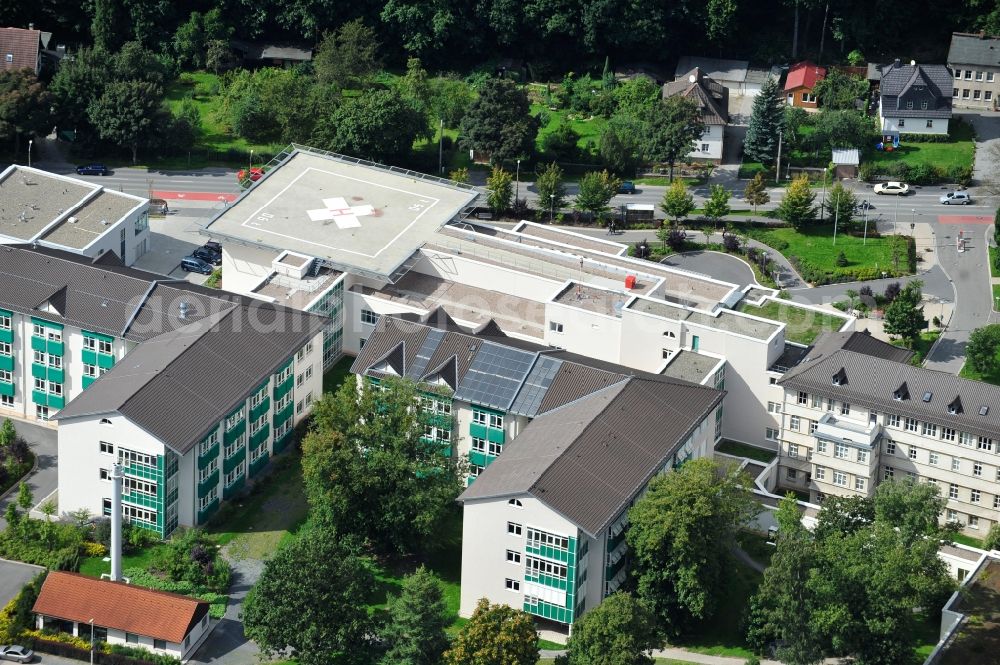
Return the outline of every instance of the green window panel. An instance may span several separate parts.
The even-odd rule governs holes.
[[[48,367],[47,374],[48,380],[54,382],[59,383],[63,383],[65,380],[65,371],[61,368]]]
[[[36,404],[44,406],[48,406],[48,394],[42,391],[32,390],[32,401]]]
[[[622,529],[620,533],[612,538],[608,540],[607,549],[609,553],[614,551],[618,546],[625,538],[626,529]]]
[[[273,419],[274,428],[277,428],[289,419],[293,414],[294,405],[291,402],[280,411],[274,414]]]
[[[206,453],[205,455],[200,455],[198,459],[198,469],[201,470],[207,467],[211,462],[213,460],[218,458],[220,446],[217,441]]]
[[[219,499],[215,499],[207,506],[202,510],[198,510],[198,523],[201,524],[205,523],[218,510],[220,503]]]
[[[241,446],[231,457],[227,458],[223,461],[223,472],[228,475],[233,469],[246,459],[246,446]]]
[[[97,353],[97,365],[104,369],[109,369],[114,366],[115,362],[115,356],[108,354]]]
[[[61,324],[44,319],[35,317],[31,317],[31,322],[45,327],[50,328],[62,331],[65,327]]]
[[[96,379],[95,377],[83,376],[82,379],[82,383],[83,389],[87,389]]]
[[[276,402],[281,399],[292,390],[293,384],[292,377],[290,374],[289,377],[281,384],[275,387],[273,391],[273,397]]]
[[[275,455],[276,455],[283,451],[292,440],[292,434],[293,430],[289,429],[285,434],[278,438],[276,438],[272,444],[272,449]]]
[[[43,380],[47,379],[47,366],[40,364],[36,363],[32,363],[31,370],[31,374],[33,378],[43,379]]]
[[[270,425],[265,424],[257,433],[250,437],[251,448],[255,448],[267,440],[270,434]]]
[[[83,330],[82,332],[82,336],[96,339],[107,342],[112,343],[115,341],[115,337],[106,334]]]
[[[14,339],[14,334],[13,330],[4,329],[0,329],[0,342],[13,343]]]
[[[255,421],[262,415],[270,411],[271,402],[269,397],[265,397],[263,401],[250,411],[250,420]]]
[[[487,438],[487,427],[483,425],[475,423],[470,423],[470,435],[474,437],[481,438]]]
[[[230,499],[244,487],[246,482],[246,476],[244,475],[239,478],[227,487],[223,488],[223,499]]]
[[[83,349],[81,353],[81,359],[84,364],[95,365],[97,364],[97,352],[89,349]]]
[[[470,461],[475,464],[486,467],[489,463],[486,454],[474,451],[470,451],[469,456]]]
[[[50,394],[48,396],[48,406],[53,408],[60,409],[65,406],[65,398],[62,396]]]
[[[505,439],[505,434],[504,430],[492,428],[488,428],[486,437],[488,441],[496,443],[504,443]]]
[[[64,355],[64,343],[61,341],[47,340],[47,345],[46,349],[47,353],[54,355],[60,356]]]
[[[246,430],[246,421],[243,420],[231,430],[224,433],[223,437],[224,441],[227,445],[235,441],[241,437]]]
[[[8,356],[0,355],[0,369],[8,371],[13,371],[15,364],[13,356]]]
[[[0,382],[0,395],[4,395],[12,397],[15,395],[15,385],[12,383]]]
[[[427,418],[427,423],[431,425],[439,428],[451,430],[454,422],[452,416],[450,415],[438,413],[432,413]]]
[[[124,493],[122,497],[123,501],[142,507],[154,509],[159,509],[159,501],[154,497],[138,493]]]
[[[214,488],[218,486],[220,475],[219,470],[217,469],[207,478],[198,484],[198,498],[201,498],[205,496]]]
[[[32,336],[31,341],[31,347],[33,351],[46,352],[46,340],[43,338],[35,336]]]
[[[266,467],[269,461],[269,455],[266,451],[263,455],[249,465],[249,475],[254,476],[264,468]]]
[[[627,560],[627,556],[622,556],[619,560],[610,566],[606,566],[605,576],[605,580],[610,580],[614,578],[617,574],[624,566]]]

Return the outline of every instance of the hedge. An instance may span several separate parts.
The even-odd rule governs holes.
[[[131,584],[151,589],[195,597],[210,603],[209,615],[215,619],[220,619],[224,616],[228,600],[227,595],[214,592],[208,588],[199,586],[186,581],[175,582],[161,578],[142,568],[130,568],[123,571],[123,576],[129,579]]]
[[[93,655],[93,662],[102,665],[179,665],[181,661],[174,657],[155,653],[140,649],[104,643],[97,643]],[[34,637],[29,641],[31,647],[36,651],[83,661],[89,661],[91,656],[89,646],[84,639],[75,638],[85,646],[52,639],[53,635],[44,637]]]

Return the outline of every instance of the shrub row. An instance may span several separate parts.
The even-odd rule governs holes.
[[[903,181],[919,185],[928,185],[949,182],[953,182],[963,186],[968,186],[972,179],[972,166],[953,166],[946,169],[930,164],[920,164],[912,167],[903,161],[885,163],[871,162],[865,162],[859,168],[859,177],[866,182],[884,178]]]
[[[102,665],[179,665],[180,659],[162,654],[158,654],[137,648],[98,643],[101,648],[94,651],[93,662]],[[89,643],[79,638],[68,636],[71,641],[66,641],[57,634],[43,634],[31,630],[28,635],[30,646],[36,651],[83,661],[88,661],[90,657]]]
[[[123,575],[130,580],[131,584],[152,589],[196,597],[210,603],[210,616],[215,619],[221,619],[225,613],[228,600],[227,595],[215,592],[205,587],[185,581],[174,582],[157,576],[142,568],[130,568],[123,571]]]

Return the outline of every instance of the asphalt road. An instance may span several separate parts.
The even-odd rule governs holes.
[[[15,425],[18,433],[23,436],[36,456],[37,462],[37,470],[29,476],[26,482],[33,494],[36,505],[46,497],[57,489],[57,430],[16,420]],[[0,529],[6,528],[6,521],[2,518],[8,504],[15,501],[17,497],[16,489],[0,501]]]
[[[0,559],[0,606],[5,606],[20,592],[22,588],[44,569],[43,567]]]
[[[756,283],[753,271],[744,261],[731,255],[718,252],[694,251],[669,256],[661,260],[662,264],[709,276],[714,278],[742,286]]]

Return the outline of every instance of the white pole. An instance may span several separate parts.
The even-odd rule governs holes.
[[[29,140],[28,149],[28,166],[30,169],[31,165],[31,153],[33,142],[33,140]]]
[[[781,159],[782,137],[782,130],[779,130],[779,142],[777,154],[776,173],[776,181],[780,184],[780,173]]]
[[[836,243],[837,230],[837,226],[839,218],[839,201],[834,203],[835,209],[835,221],[833,239],[833,245],[837,244]]]
[[[122,497],[123,474],[121,464],[115,463],[112,469],[111,477],[113,485],[112,496],[111,535],[111,581],[120,581],[122,577]]]
[[[444,173],[443,164],[443,119],[439,119],[439,173]]]
[[[863,245],[866,245],[867,235],[867,223],[868,203],[866,200],[863,207],[864,223],[864,232]]]
[[[89,620],[90,628],[90,665],[93,665],[94,661],[94,620],[93,618]]]
[[[516,184],[515,195],[515,204],[516,206],[518,201],[519,195],[519,169],[521,160],[517,158],[516,165],[516,175],[515,180]]]

